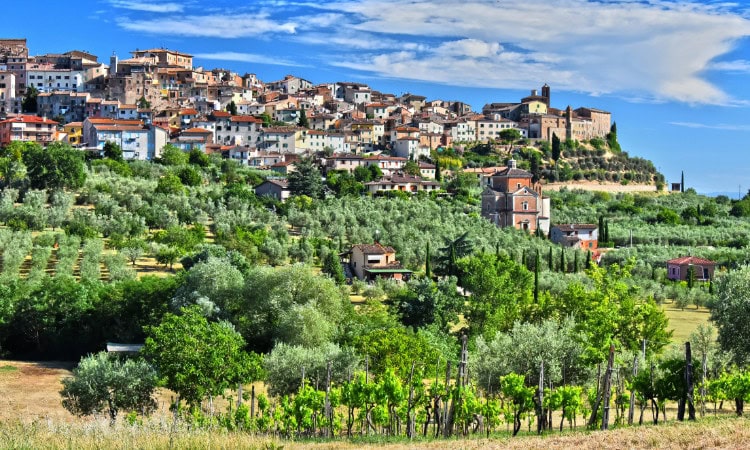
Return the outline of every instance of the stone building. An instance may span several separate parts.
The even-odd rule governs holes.
[[[508,167],[498,171],[489,177],[489,182],[482,194],[482,216],[490,220],[499,227],[513,227],[533,233],[539,228],[545,235],[549,233],[550,221],[550,199],[542,196],[541,185],[532,182],[532,173],[517,168],[514,160],[510,160]]]

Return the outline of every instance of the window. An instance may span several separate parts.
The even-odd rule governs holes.
[[[529,207],[528,202],[523,202],[522,205],[522,209],[525,211],[529,209],[528,207],[528,205]]]

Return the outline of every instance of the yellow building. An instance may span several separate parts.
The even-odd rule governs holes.
[[[69,144],[73,146],[81,145],[82,141],[82,132],[83,126],[82,122],[70,122],[64,126],[64,131],[67,135],[67,139]]]

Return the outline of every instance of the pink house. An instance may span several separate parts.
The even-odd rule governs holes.
[[[713,279],[716,263],[712,261],[692,256],[687,256],[669,260],[666,262],[667,270],[667,278],[671,280],[687,280],[690,268],[693,268],[695,280],[700,281],[705,281]]]

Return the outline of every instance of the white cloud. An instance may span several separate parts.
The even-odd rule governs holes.
[[[697,0],[457,0],[350,0],[309,2],[289,0],[266,0],[253,4],[260,11],[236,10],[204,10],[204,14],[176,14],[157,19],[119,19],[118,26],[132,31],[187,37],[216,37],[220,38],[273,37],[281,44],[298,43],[308,57],[312,56],[335,66],[352,68],[373,76],[419,80],[454,85],[524,89],[546,81],[557,89],[657,102],[676,101],[694,104],[740,105],[746,102],[731,97],[715,80],[706,77],[709,70],[750,73],[750,61],[715,62],[736,48],[741,39],[750,36],[750,19],[730,3],[706,4]],[[114,3],[157,6],[141,0],[110,0]]]
[[[671,125],[690,128],[699,129],[709,129],[727,131],[750,131],[750,125],[726,124],[709,124],[693,122],[670,122]]]
[[[132,0],[111,0],[110,3],[113,6],[118,8],[149,12],[162,13],[166,13],[183,12],[184,6],[179,3],[150,3],[142,1]]]
[[[228,52],[205,53],[201,53],[193,55],[195,58],[213,60],[232,61],[263,64],[286,66],[301,66],[303,65],[285,59],[266,56],[264,55],[227,51]]]
[[[134,20],[122,18],[118,20],[119,26],[129,30],[157,34],[165,34],[177,36],[227,38],[236,38],[258,36],[268,33],[295,33],[297,24],[290,22],[280,22],[270,19],[266,13],[258,13],[254,14],[237,14],[233,15],[217,14],[200,16],[194,15],[165,17],[157,19]]]
[[[416,53],[410,61],[389,52],[338,60],[337,64],[386,76],[464,85],[478,82],[481,86],[524,87],[544,79],[559,88],[600,94],[615,93],[619,95],[696,103],[728,104],[732,101],[726,93],[702,77],[712,60],[730,51],[738,40],[750,34],[750,21],[725,7],[686,2],[651,2],[567,0],[551,4],[546,0],[461,1],[453,0],[359,0],[332,4],[325,7],[347,12],[357,21],[351,27],[359,30],[393,36],[404,35],[432,40],[432,51]]]
[[[734,60],[732,61],[727,61],[719,62],[712,64],[710,68],[711,70],[724,71],[733,73],[750,74],[750,61],[746,60]]]

